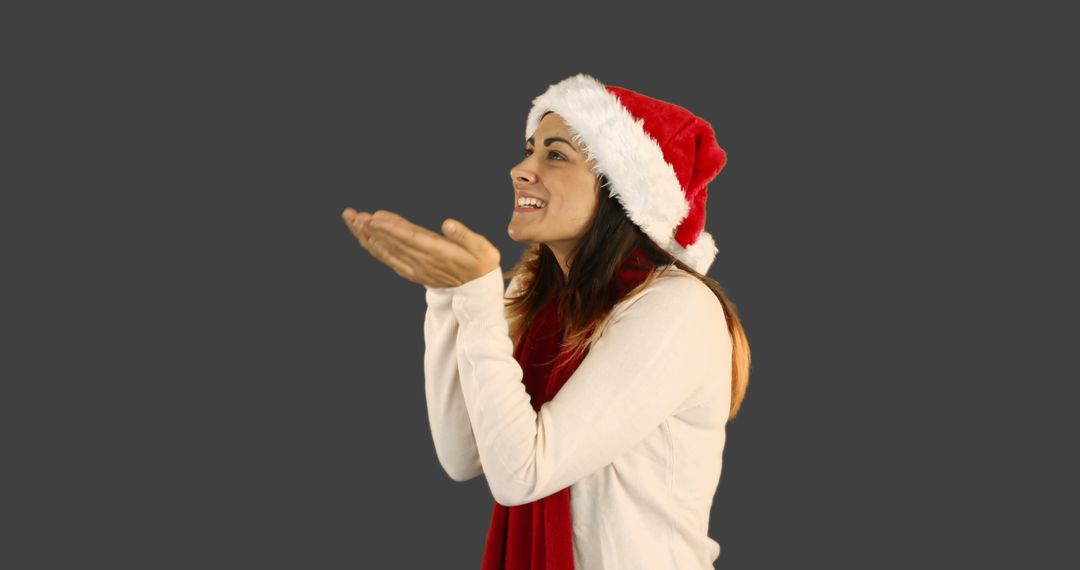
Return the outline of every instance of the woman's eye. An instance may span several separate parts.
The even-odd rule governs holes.
[[[566,160],[561,154],[555,151],[549,151],[549,156],[553,155],[560,158],[558,159],[560,160]],[[531,149],[527,148],[523,151],[523,155],[527,157],[531,151]]]

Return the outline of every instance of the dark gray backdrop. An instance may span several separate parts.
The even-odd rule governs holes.
[[[3,568],[477,568],[493,502],[483,478],[456,484],[438,466],[427,424],[422,374],[424,291],[370,258],[340,222],[343,208],[394,210],[430,228],[455,216],[499,245],[506,269],[522,250],[505,235],[512,205],[509,169],[519,158],[528,106],[548,85],[579,71],[684,106],[710,121],[730,161],[710,187],[707,227],[721,250],[709,274],[724,284],[743,317],[754,356],[749,392],[730,435],[709,533],[723,545],[717,568],[1045,567],[1066,531],[1050,523],[1062,503],[1047,502],[1055,483],[1068,480],[1052,439],[1023,435],[1025,429],[1063,430],[1070,400],[1033,387],[1039,380],[1076,377],[1049,364],[1071,336],[1051,334],[1064,315],[1050,301],[1065,288],[1063,260],[1049,248],[1064,241],[1075,213],[1037,191],[1076,192],[1046,168],[1073,156],[1051,143],[1054,104],[1069,100],[1060,15],[974,6],[771,4],[747,7],[654,5],[648,10],[540,4],[511,9],[334,7],[51,7],[38,14],[5,7],[4,206],[5,287]]]

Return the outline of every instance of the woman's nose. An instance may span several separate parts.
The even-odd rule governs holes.
[[[529,183],[535,182],[536,176],[534,172],[526,168],[521,163],[513,168],[510,173],[511,177],[514,182]]]

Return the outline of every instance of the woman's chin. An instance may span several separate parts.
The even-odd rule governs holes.
[[[530,241],[527,233],[522,233],[519,229],[510,226],[507,231],[509,237],[514,241],[520,243],[526,243]]]
[[[511,224],[507,231],[508,235],[513,241],[524,244],[531,244],[536,243],[535,235],[530,231],[521,228]]]
[[[523,223],[519,220],[511,220],[507,228],[507,233],[512,240],[519,242],[529,242],[533,232],[528,229],[526,223]]]

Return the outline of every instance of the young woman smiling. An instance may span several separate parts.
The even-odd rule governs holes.
[[[711,569],[720,552],[720,543],[708,535],[708,521],[721,470],[727,423],[736,417],[748,384],[751,352],[735,307],[718,282],[706,276],[718,250],[704,227],[707,186],[727,162],[709,123],[682,107],[579,74],[555,84],[534,100],[527,120],[524,158],[511,169],[515,203],[507,231],[513,240],[530,246],[510,271],[502,272],[498,248],[456,220],[446,219],[441,236],[392,213],[345,210],[343,218],[363,247],[401,276],[426,287],[424,369],[429,421],[438,461],[453,480],[464,481],[484,474],[495,501],[483,557],[483,569]]]

